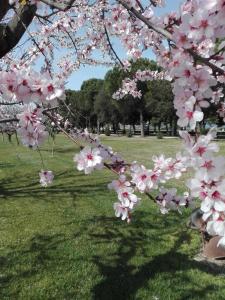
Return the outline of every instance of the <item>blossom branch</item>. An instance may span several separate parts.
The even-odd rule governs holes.
[[[143,21],[143,23],[147,25],[149,29],[150,29],[165,37],[168,40],[172,41],[176,47],[175,42],[170,32],[158,26],[157,26],[146,18],[139,12],[133,7],[128,4],[123,0],[118,0],[118,2],[134,15],[136,17],[142,21]],[[186,49],[186,50],[195,60],[200,62],[208,66],[214,71],[221,75],[224,75],[224,70],[216,65],[210,62],[209,59],[203,57],[191,49]]]

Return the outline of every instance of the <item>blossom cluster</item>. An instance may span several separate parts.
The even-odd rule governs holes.
[[[164,214],[168,213],[170,210],[174,210],[180,212],[181,212],[181,208],[183,208],[192,207],[193,205],[193,199],[194,198],[190,197],[189,193],[185,192],[182,196],[178,195],[177,194],[177,190],[174,188],[170,189],[166,189],[162,187],[159,190],[160,194],[156,197],[156,201],[160,208],[161,213]]]
[[[207,225],[206,229],[209,234],[222,236],[223,238],[220,243],[225,247],[225,195],[225,158],[216,154],[219,150],[218,144],[211,141],[215,138],[216,133],[215,129],[211,129],[206,136],[199,136],[196,142],[186,131],[182,133],[184,140],[187,158],[187,164],[195,170],[195,174],[193,178],[189,179],[186,184],[190,191],[190,195],[201,200],[201,209],[203,213],[202,219],[203,218]]]
[[[42,171],[39,174],[40,178],[40,182],[41,186],[46,187],[51,184],[54,178],[53,172],[51,171],[40,170]]]
[[[114,181],[109,187],[113,186],[115,191],[117,192],[120,203],[115,203],[114,208],[116,207],[116,216],[121,215],[123,219],[127,219],[129,222],[131,218],[131,212],[135,207],[136,204],[140,202],[141,199],[135,195],[133,196],[134,191],[142,194],[144,193],[148,195],[150,193],[154,190],[158,189],[161,184],[163,184],[169,180],[174,178],[179,179],[182,175],[182,173],[186,171],[185,163],[187,159],[183,158],[178,154],[176,159],[170,158],[166,158],[162,155],[158,156],[160,157],[155,156],[152,158],[153,164],[153,169],[148,169],[144,166],[134,162],[126,169],[126,173],[129,174],[130,179],[129,181],[129,185],[127,184],[127,180],[128,179],[124,180],[126,188],[121,184],[121,177],[118,181]],[[128,192],[129,197],[131,193],[133,197],[138,200],[132,202],[132,205],[128,207],[121,200],[121,186],[122,188],[122,192]],[[156,201],[158,204],[160,203]],[[130,185],[132,188],[131,190]],[[128,191],[125,190],[128,189]]]
[[[44,103],[46,104],[58,99],[64,95],[64,89],[60,86],[60,82],[56,80],[52,80],[50,76],[47,72],[43,73],[39,73],[32,70],[19,70],[15,68],[10,71],[1,71],[0,86],[0,92],[5,100],[11,101],[15,101],[19,102],[28,103],[34,102],[40,104]]]
[[[143,17],[157,26],[157,28],[166,28],[166,34],[171,41],[169,48],[162,41],[164,38],[153,30],[149,30],[145,24],[136,18],[135,24],[125,23],[127,10],[120,6],[115,8],[112,17],[115,22],[111,24],[112,30],[122,37],[124,44],[132,58],[138,58],[142,54],[141,45],[145,49],[151,47],[156,55],[157,61],[164,70],[165,74],[164,78],[173,80],[174,105],[177,112],[178,120],[178,125],[182,127],[188,127],[192,130],[196,129],[196,124],[203,120],[204,115],[203,110],[212,104],[221,104],[221,108],[218,111],[221,117],[225,116],[223,97],[223,92],[221,86],[225,80],[224,72],[225,50],[223,39],[225,27],[223,20],[225,14],[222,0],[201,0],[197,1],[187,1],[182,5],[179,13],[173,13],[160,17],[156,17],[151,6],[147,6],[142,13]],[[150,80],[143,76],[138,78],[134,77],[133,79],[126,78],[122,83],[122,87],[112,96],[116,99],[120,99],[129,94],[136,98],[140,98],[141,94],[136,85],[136,80]],[[130,4],[139,12],[140,9],[134,3]],[[132,32],[132,39],[127,37],[131,32],[135,26],[135,32]]]
[[[114,207],[116,216],[120,216],[124,220],[130,221],[132,211],[141,200],[135,193],[140,193],[140,194],[152,192],[152,190],[156,190],[160,185],[165,183],[169,180],[175,178],[177,179],[181,177],[184,172],[186,172],[186,168],[187,158],[179,153],[177,154],[176,158],[165,158],[164,155],[157,156],[153,156],[152,161],[153,165],[153,169],[148,169],[144,166],[134,162],[131,164],[126,163],[120,156],[113,152],[111,148],[100,143],[98,139],[87,132],[80,132],[78,131],[72,134],[81,141],[88,143],[89,145],[83,148],[80,153],[75,155],[74,160],[77,164],[77,169],[84,172],[86,175],[97,169],[101,169],[105,166],[118,174],[119,178],[107,186],[116,192],[118,197],[119,202],[114,203]],[[187,201],[185,206],[188,206]]]
[[[124,98],[126,95],[130,95],[135,98],[141,98],[142,94],[140,90],[138,90],[137,83],[139,81],[145,81],[160,80],[164,79],[165,75],[164,72],[145,70],[144,71],[138,70],[135,74],[133,79],[127,78],[125,78],[122,82],[122,87],[112,95],[113,98],[117,100]]]
[[[193,207],[193,198],[201,199],[201,209],[203,213],[203,219],[206,223],[206,229],[210,235],[221,235],[220,245],[224,246],[225,232],[225,158],[220,156],[214,156],[219,150],[218,144],[212,141],[216,135],[216,131],[213,127],[206,136],[199,136],[196,141],[186,130],[180,132],[185,148],[184,153],[178,153],[175,158],[165,158],[164,155],[156,156],[152,157],[153,167],[149,169],[135,162],[128,164],[124,163],[118,171],[119,178],[108,185],[108,187],[116,192],[118,197],[118,202],[114,203],[115,215],[130,222],[132,211],[142,199],[135,193],[148,194],[159,188],[159,193],[154,200],[159,206],[161,213],[165,214],[172,210],[176,210],[180,213],[182,208]],[[103,167],[107,156],[101,156],[99,149],[104,148],[103,144],[98,148],[93,148],[96,144],[96,139],[86,132],[81,134],[86,141],[92,143],[91,147],[85,147],[75,158],[78,170],[84,170],[87,175],[92,171]],[[189,169],[194,169],[195,173],[194,177],[188,180],[186,184],[190,192],[185,192],[182,196],[178,195],[176,189],[167,189],[162,186],[170,179],[178,179]]]
[[[85,131],[72,130],[72,136],[82,143],[82,142],[91,146],[84,147],[79,154],[75,155],[74,160],[78,165],[78,170],[83,170],[87,175],[95,169],[101,169],[104,165],[104,163],[115,172],[122,173],[126,170],[126,164],[122,157],[118,153],[113,151],[112,148],[101,143],[98,137],[93,136],[92,134],[88,133],[87,129],[83,130]]]
[[[17,115],[17,116],[19,120],[17,132],[23,144],[28,147],[35,149],[45,140],[48,135],[48,133],[45,128],[42,121],[42,109],[28,105],[25,110],[21,113]]]
[[[154,49],[157,54],[158,60],[162,67],[166,68],[170,77],[174,79],[173,90],[175,96],[174,103],[179,118],[178,125],[182,127],[190,126],[190,129],[195,129],[196,123],[202,121],[204,116],[202,109],[209,107],[211,103],[219,103],[223,95],[221,88],[216,84],[224,82],[224,51],[223,44],[219,45],[218,53],[214,55],[216,45],[216,41],[221,39],[225,28],[223,20],[225,15],[223,1],[213,1],[209,0],[205,1],[188,1],[181,7],[181,11],[179,15],[174,16],[173,20],[175,25],[170,27],[172,34],[172,38],[176,46],[172,51],[168,51],[164,45],[161,45],[159,49]],[[197,55],[205,59],[206,65],[203,65],[198,62]],[[215,71],[216,66],[221,70],[219,73]],[[207,62],[211,63],[215,66],[214,70]],[[194,50],[196,53],[196,58],[193,54]]]
[[[130,214],[132,209],[139,203],[140,199],[134,193],[134,189],[131,185],[131,182],[127,180],[126,176],[124,174],[119,176],[118,180],[113,180],[108,186],[109,189],[112,189],[117,193],[119,202],[114,203],[115,216],[123,218],[121,219],[130,222],[131,218]]]

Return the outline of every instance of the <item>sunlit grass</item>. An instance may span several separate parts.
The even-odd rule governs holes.
[[[52,186],[45,189],[40,187],[38,181],[38,173],[42,167],[41,161],[38,153],[13,143],[0,142],[0,286],[0,299],[103,299],[158,299],[162,300],[201,299],[225,299],[225,278],[193,260],[194,255],[199,251],[200,241],[198,234],[186,229],[187,212],[182,216],[172,213],[166,216],[160,215],[156,206],[144,196],[142,203],[134,213],[132,223],[128,225],[115,217],[112,206],[116,198],[115,193],[107,191],[107,184],[116,176],[108,171],[99,171],[87,176],[77,172],[72,159],[78,148],[61,136],[57,136],[53,158],[51,151],[51,141],[42,147],[42,154],[47,168],[55,172],[55,179]],[[150,166],[152,154],[164,153],[169,156],[182,149],[179,139],[172,139],[109,137],[103,137],[104,142],[122,154],[129,161],[137,160]],[[184,190],[184,181],[180,180],[169,184],[177,187],[180,191]],[[220,142],[222,153],[225,153],[225,142]]]

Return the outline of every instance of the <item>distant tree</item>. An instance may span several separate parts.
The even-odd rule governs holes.
[[[84,128],[88,126],[88,121],[90,119],[86,117],[84,108],[83,99],[81,91],[66,90],[66,98],[64,101],[60,101],[60,113],[64,118],[69,120],[72,125],[79,128]]]
[[[84,128],[88,127],[94,130],[97,126],[97,116],[94,110],[95,99],[99,92],[102,88],[103,84],[103,80],[97,79],[89,79],[91,80],[84,81],[81,87],[81,91],[77,91],[67,90],[66,93],[66,100],[60,102],[60,110],[61,114],[70,121],[73,125],[77,127]]]
[[[154,127],[158,126],[159,131],[162,123],[164,123],[168,132],[168,123],[170,126],[170,132],[176,136],[176,123],[177,119],[175,110],[173,106],[173,97],[171,85],[170,81],[162,80],[155,80],[148,83],[148,87],[147,85],[148,90],[144,97],[145,99],[145,105],[146,113],[148,116]]]
[[[133,125],[140,122],[141,128],[141,135],[144,136],[144,123],[147,119],[146,111],[145,106],[146,105],[145,100],[145,95],[148,90],[146,82],[137,81],[138,90],[142,91],[142,95],[141,99],[137,98],[132,98],[129,94],[122,100],[118,101],[117,105],[120,111],[122,118],[122,122],[123,124],[127,123]],[[153,71],[160,70],[156,63],[147,59],[139,59],[135,61],[131,61],[131,66],[130,71],[126,72],[117,67],[115,67],[106,74],[104,84],[106,92],[111,95],[117,91],[121,86],[121,81],[127,77],[133,78],[135,74],[138,70],[146,70],[146,68]]]
[[[140,59],[135,62],[131,61],[131,68],[129,72],[126,72],[117,67],[115,67],[107,73],[104,80],[96,79],[91,79],[83,82],[80,91],[74,91],[68,90],[66,94],[66,99],[64,105],[66,116],[74,126],[83,128],[88,127],[93,129],[97,127],[98,133],[101,125],[111,124],[116,133],[119,123],[126,124],[130,124],[135,131],[135,124],[139,123],[141,126],[141,135],[144,136],[144,122],[151,121],[153,125],[158,126],[159,130],[162,122],[166,125],[170,124],[170,132],[174,126],[176,118],[175,112],[172,105],[173,96],[171,86],[169,82],[165,80],[156,80],[148,82],[137,81],[137,89],[143,94],[141,98],[134,98],[130,95],[125,96],[123,100],[116,100],[112,99],[112,94],[116,92],[121,85],[121,81],[127,77],[132,78],[138,70],[145,70],[147,68],[153,71],[160,69],[155,62],[147,59]],[[67,111],[69,106],[70,112]]]
[[[90,79],[88,80],[83,82],[82,86],[81,87],[81,103],[83,115],[88,119],[88,123],[86,127],[92,128],[93,129],[97,127],[97,116],[94,110],[94,105],[96,97],[99,93],[103,86],[103,80],[99,79]]]
[[[97,125],[98,130],[97,131],[99,132],[100,125],[111,124],[115,133],[118,131],[119,126],[119,122],[121,122],[122,115],[118,108],[118,107],[115,102],[109,94],[107,94],[104,88],[104,86],[99,92],[97,96],[96,97],[94,105],[94,111],[97,116]]]

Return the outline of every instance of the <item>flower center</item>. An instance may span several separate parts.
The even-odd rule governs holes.
[[[88,160],[93,160],[93,155],[92,154],[88,154],[87,157]]]

